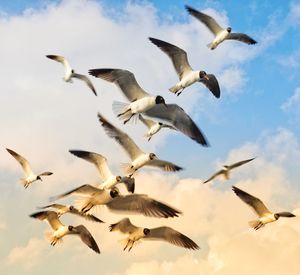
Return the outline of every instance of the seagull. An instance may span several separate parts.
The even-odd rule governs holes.
[[[49,176],[53,174],[52,172],[44,172],[37,175],[32,172],[29,162],[23,157],[14,151],[10,149],[6,148],[6,149],[20,164],[25,174],[25,178],[20,179],[20,183],[26,188],[34,182],[38,180],[43,181],[41,177],[44,176]]]
[[[50,200],[55,200],[63,198],[67,196],[72,195],[78,196],[82,198],[80,211],[85,213],[89,211],[94,207],[98,205],[105,205],[112,211],[123,213],[128,212],[131,214],[135,213],[150,217],[166,218],[171,217],[177,217],[181,212],[163,203],[153,199],[143,194],[139,194],[121,195],[118,189],[115,187],[109,190],[107,189],[100,189],[90,185],[86,184],[72,190],[57,196],[50,198]]]
[[[259,217],[259,219],[257,220],[251,221],[250,220],[249,225],[256,230],[257,230],[264,226],[265,224],[276,221],[281,217],[295,217],[295,215],[289,212],[285,212],[273,213],[267,208],[261,200],[238,188],[234,186],[232,186],[232,188],[234,192],[238,197],[252,208],[256,213]]]
[[[167,128],[171,129],[176,130],[173,126],[160,122],[156,122],[150,119],[148,119],[144,118],[140,113],[139,117],[140,121],[145,125],[146,125],[149,130],[145,136],[148,140],[149,142],[153,135],[154,135],[159,132],[162,128]]]
[[[96,91],[92,83],[88,77],[84,75],[76,73],[75,72],[72,68],[67,60],[67,59],[62,56],[54,55],[46,55],[47,58],[54,60],[63,64],[65,70],[63,80],[67,82],[72,83],[72,78],[76,78],[81,80],[85,82],[95,95],[96,97],[97,95]]]
[[[116,223],[110,225],[109,230],[112,231],[119,231],[124,234],[128,235],[125,241],[126,245],[123,250],[128,249],[128,253],[132,249],[135,243],[136,242],[142,239],[149,240],[155,240],[166,241],[174,245],[194,250],[199,249],[199,246],[189,238],[181,233],[169,227],[164,226],[150,229],[136,226],[131,223],[129,218],[125,218]]]
[[[94,76],[116,84],[131,103],[130,104],[126,104],[119,102],[114,102],[113,108],[119,118],[124,119],[124,125],[133,117],[137,114],[144,112],[148,110],[157,105],[164,105],[165,110],[167,106],[163,97],[159,95],[155,96],[149,94],[144,90],[140,87],[135,78],[134,74],[127,70],[117,69],[89,69],[89,74]]]
[[[162,120],[173,126],[174,128],[203,146],[208,148],[209,143],[204,135],[195,123],[185,111],[180,107],[176,104],[167,104],[167,110],[163,107],[157,105],[152,108],[144,113],[146,116],[157,119]]]
[[[220,98],[220,88],[218,82],[216,78],[213,74],[208,74],[202,70],[194,71],[191,67],[188,61],[187,54],[184,50],[176,46],[164,41],[150,37],[149,40],[158,47],[165,53],[167,54],[172,61],[174,67],[180,80],[177,84],[169,89],[172,93],[175,93],[178,97],[184,89],[189,86],[197,82],[200,82],[206,86],[212,93],[216,98]]]
[[[151,166],[156,167],[169,172],[174,172],[182,170],[183,168],[176,165],[170,162],[158,159],[154,153],[144,153],[128,135],[119,129],[114,126],[109,122],[98,112],[98,117],[101,124],[106,132],[108,136],[116,140],[120,144],[130,157],[132,162],[129,164],[125,164],[123,165],[127,173],[131,176],[140,168],[144,166]]]
[[[112,173],[108,166],[106,158],[100,154],[97,153],[80,150],[69,150],[70,153],[89,162],[93,163],[96,167],[99,173],[101,178],[104,181],[97,187],[99,188],[103,188],[110,189],[114,186],[119,183],[124,183],[126,186],[128,191],[133,193],[134,191],[134,186],[135,184],[133,179],[133,181],[127,177],[116,176],[112,174]]]
[[[101,253],[96,242],[91,234],[85,226],[81,225],[75,226],[70,226],[72,225],[67,226],[63,225],[60,221],[57,213],[53,211],[40,211],[42,212],[37,212],[30,215],[30,217],[35,218],[41,220],[46,220],[55,232],[47,234],[47,236],[50,241],[52,246],[54,246],[57,242],[61,242],[63,237],[66,235],[74,234],[79,235],[81,239],[86,245],[97,253]]]
[[[215,36],[214,40],[209,44],[206,46],[212,50],[213,50],[221,43],[225,40],[235,40],[248,44],[256,44],[257,42],[249,36],[245,34],[241,33],[232,33],[231,31],[231,27],[224,29],[217,23],[215,19],[208,15],[198,11],[186,5],[185,7],[190,15],[194,16],[196,18],[204,24]]]
[[[246,160],[240,161],[230,165],[224,165],[223,168],[214,174],[209,178],[203,182],[204,184],[212,180],[218,176],[222,174],[227,181],[230,177],[230,170],[231,170],[247,163],[255,159],[256,158],[251,158]]]
[[[60,217],[65,214],[68,213],[74,214],[82,217],[90,221],[92,221],[100,223],[104,223],[104,222],[95,216],[90,214],[85,213],[79,210],[72,205],[68,205],[58,204],[54,203],[56,204],[52,204],[41,207],[38,208],[41,209],[45,209],[52,208],[56,209],[56,210],[58,217]]]

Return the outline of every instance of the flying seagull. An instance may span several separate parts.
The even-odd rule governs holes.
[[[144,118],[140,113],[139,117],[140,121],[148,128],[148,131],[145,136],[148,140],[149,142],[153,135],[154,135],[159,132],[162,128],[167,128],[171,129],[176,130],[173,126],[160,122],[156,122],[150,119]]]
[[[206,183],[212,180],[218,176],[222,174],[227,181],[230,177],[230,172],[231,170],[247,163],[255,159],[256,158],[251,158],[246,160],[240,161],[230,165],[224,165],[223,168],[214,174],[209,178],[202,183]]]
[[[137,82],[135,78],[134,74],[127,70],[117,69],[89,69],[89,74],[94,76],[116,84],[131,103],[130,104],[126,104],[119,102],[115,102],[113,106],[114,110],[120,118],[124,119],[124,124],[128,122],[131,118],[137,114],[144,112],[159,104],[164,106],[166,110],[166,105],[167,106],[163,97],[159,95],[155,96],[151,95],[141,88]]]
[[[63,198],[70,195],[74,195],[78,196],[82,198],[81,203],[81,207],[80,211],[85,213],[91,210],[94,206],[101,205],[106,205],[111,211],[118,212],[122,213],[127,212],[131,214],[135,213],[138,214],[142,214],[149,217],[156,217],[160,218],[177,217],[181,212],[163,203],[153,199],[143,194],[139,194],[121,195],[116,187],[109,190],[105,189],[100,189],[90,185],[86,184],[62,194],[54,197],[50,198],[50,200],[54,200],[58,199]]]
[[[185,6],[189,14],[193,16],[203,23],[215,36],[214,40],[209,44],[206,46],[212,50],[213,50],[221,43],[225,40],[235,40],[248,44],[256,44],[257,42],[249,36],[245,34],[241,33],[232,33],[231,31],[231,27],[226,27],[228,28],[224,29],[217,23],[215,19],[208,15],[196,10],[193,8],[186,5],[187,6]]]
[[[21,165],[25,175],[25,178],[20,179],[20,183],[26,188],[31,184],[36,181],[38,180],[43,181],[41,177],[44,176],[49,176],[53,174],[52,172],[44,172],[37,175],[32,172],[29,162],[23,157],[14,151],[10,149],[6,148],[6,149],[20,164]]]
[[[127,235],[127,238],[123,241],[125,241],[126,245],[123,250],[128,249],[128,253],[132,249],[135,243],[136,242],[143,239],[148,240],[155,240],[166,241],[174,245],[194,250],[199,249],[199,246],[189,238],[181,233],[169,227],[164,226],[150,229],[148,228],[138,227],[134,225],[130,222],[129,218],[125,218],[116,223],[109,226],[110,231],[119,231],[122,233]]]
[[[232,186],[232,188],[234,192],[238,197],[252,208],[256,213],[259,217],[259,219],[257,220],[251,221],[250,220],[249,225],[256,230],[257,230],[263,226],[268,223],[273,222],[279,219],[279,217],[295,217],[295,215],[289,212],[285,212],[273,213],[267,208],[261,200],[238,188],[234,186]]]
[[[99,188],[105,188],[110,189],[114,186],[119,183],[124,183],[126,186],[128,191],[134,193],[134,189],[135,181],[128,177],[114,176],[108,166],[106,158],[100,154],[97,153],[80,150],[69,150],[70,153],[91,163],[94,164],[97,169],[99,173],[100,177],[103,181],[98,187]]]
[[[187,54],[184,50],[176,46],[164,41],[150,37],[149,40],[158,47],[165,53],[167,54],[172,61],[174,67],[180,80],[177,84],[168,90],[172,92],[179,96],[184,89],[189,86],[197,82],[204,84],[212,93],[216,98],[220,98],[220,88],[218,82],[216,78],[213,74],[207,74],[205,71],[201,70],[194,71],[191,67],[188,61]]]
[[[68,205],[58,204],[54,203],[54,204],[47,205],[42,207],[39,207],[39,209],[45,209],[52,208],[56,209],[56,210],[58,217],[59,217],[67,213],[70,213],[84,218],[87,220],[100,223],[104,223],[104,222],[95,216],[90,214],[85,213],[79,210],[75,207],[72,205]]]
[[[124,167],[127,173],[131,176],[140,168],[144,166],[151,166],[156,167],[169,172],[175,172],[184,169],[170,162],[158,159],[154,153],[144,153],[127,134],[122,131],[114,126],[109,122],[98,112],[98,117],[100,122],[108,136],[116,140],[123,148],[129,156],[132,162],[129,164],[125,164]]]
[[[63,56],[53,55],[46,55],[47,58],[54,60],[63,64],[65,70],[63,80],[67,82],[72,83],[72,78],[76,78],[81,80],[85,82],[95,95],[96,97],[97,95],[96,91],[92,83],[88,77],[84,75],[76,73],[75,72],[72,68],[67,60]]]
[[[61,242],[63,237],[67,235],[74,234],[79,235],[81,239],[86,245],[97,253],[101,253],[96,242],[91,234],[85,226],[81,225],[75,226],[70,226],[72,225],[67,226],[63,225],[60,221],[57,213],[53,211],[43,211],[35,213],[34,213],[29,216],[40,220],[46,220],[52,228],[54,232],[48,234],[47,236],[53,247],[57,242]]]

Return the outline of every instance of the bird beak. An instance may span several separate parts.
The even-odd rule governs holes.
[[[204,78],[209,81],[210,80],[208,76],[206,75],[205,74]]]

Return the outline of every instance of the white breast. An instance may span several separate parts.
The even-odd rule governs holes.
[[[133,234],[130,234],[129,239],[133,241],[136,241],[144,237],[144,228],[139,228],[141,227],[137,228],[134,232],[131,233]]]
[[[132,165],[134,168],[136,170],[143,166],[150,160],[149,158],[149,154],[144,154],[135,159],[132,163]]]
[[[259,220],[264,224],[265,224],[276,221],[274,214],[270,214],[272,213],[268,214],[267,214],[262,217],[261,216]]]
[[[143,98],[133,102],[130,104],[130,108],[132,113],[139,113],[144,112],[151,108],[156,104],[155,101],[155,97],[145,97]]]
[[[229,34],[227,30],[225,29],[219,33],[215,38],[212,43],[216,46],[226,39],[226,38]]]
[[[115,185],[116,185],[117,181],[116,178],[117,177],[113,175],[109,177],[106,181],[99,185],[99,188],[105,188],[109,189]]]
[[[67,226],[63,226],[58,229],[59,230],[54,231],[53,236],[57,238],[61,238],[66,235],[69,231],[68,232],[68,228]]]
[[[181,87],[183,87],[184,88],[189,86],[198,81],[199,81],[200,77],[199,76],[199,71],[190,71],[190,72],[185,74],[179,83],[180,83]]]
[[[148,136],[149,135],[151,136],[155,134],[161,129],[161,125],[158,123],[157,123],[153,125],[148,132]]]

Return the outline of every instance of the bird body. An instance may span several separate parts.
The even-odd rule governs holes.
[[[137,157],[137,158],[132,161],[130,165],[127,165],[127,167],[125,167],[126,172],[130,173],[129,174],[133,173],[132,174],[140,168],[146,165],[152,160],[157,157],[152,153],[148,154],[142,154]]]
[[[169,89],[172,92],[176,94],[179,93],[178,95],[180,94],[179,92],[183,90],[187,87],[191,85],[200,80],[200,75],[199,77],[200,71],[194,71],[192,70],[184,74],[182,78],[179,82]]]
[[[230,33],[227,29],[224,29],[218,33],[212,42],[207,45],[211,50],[213,50],[222,42],[228,37]]]

